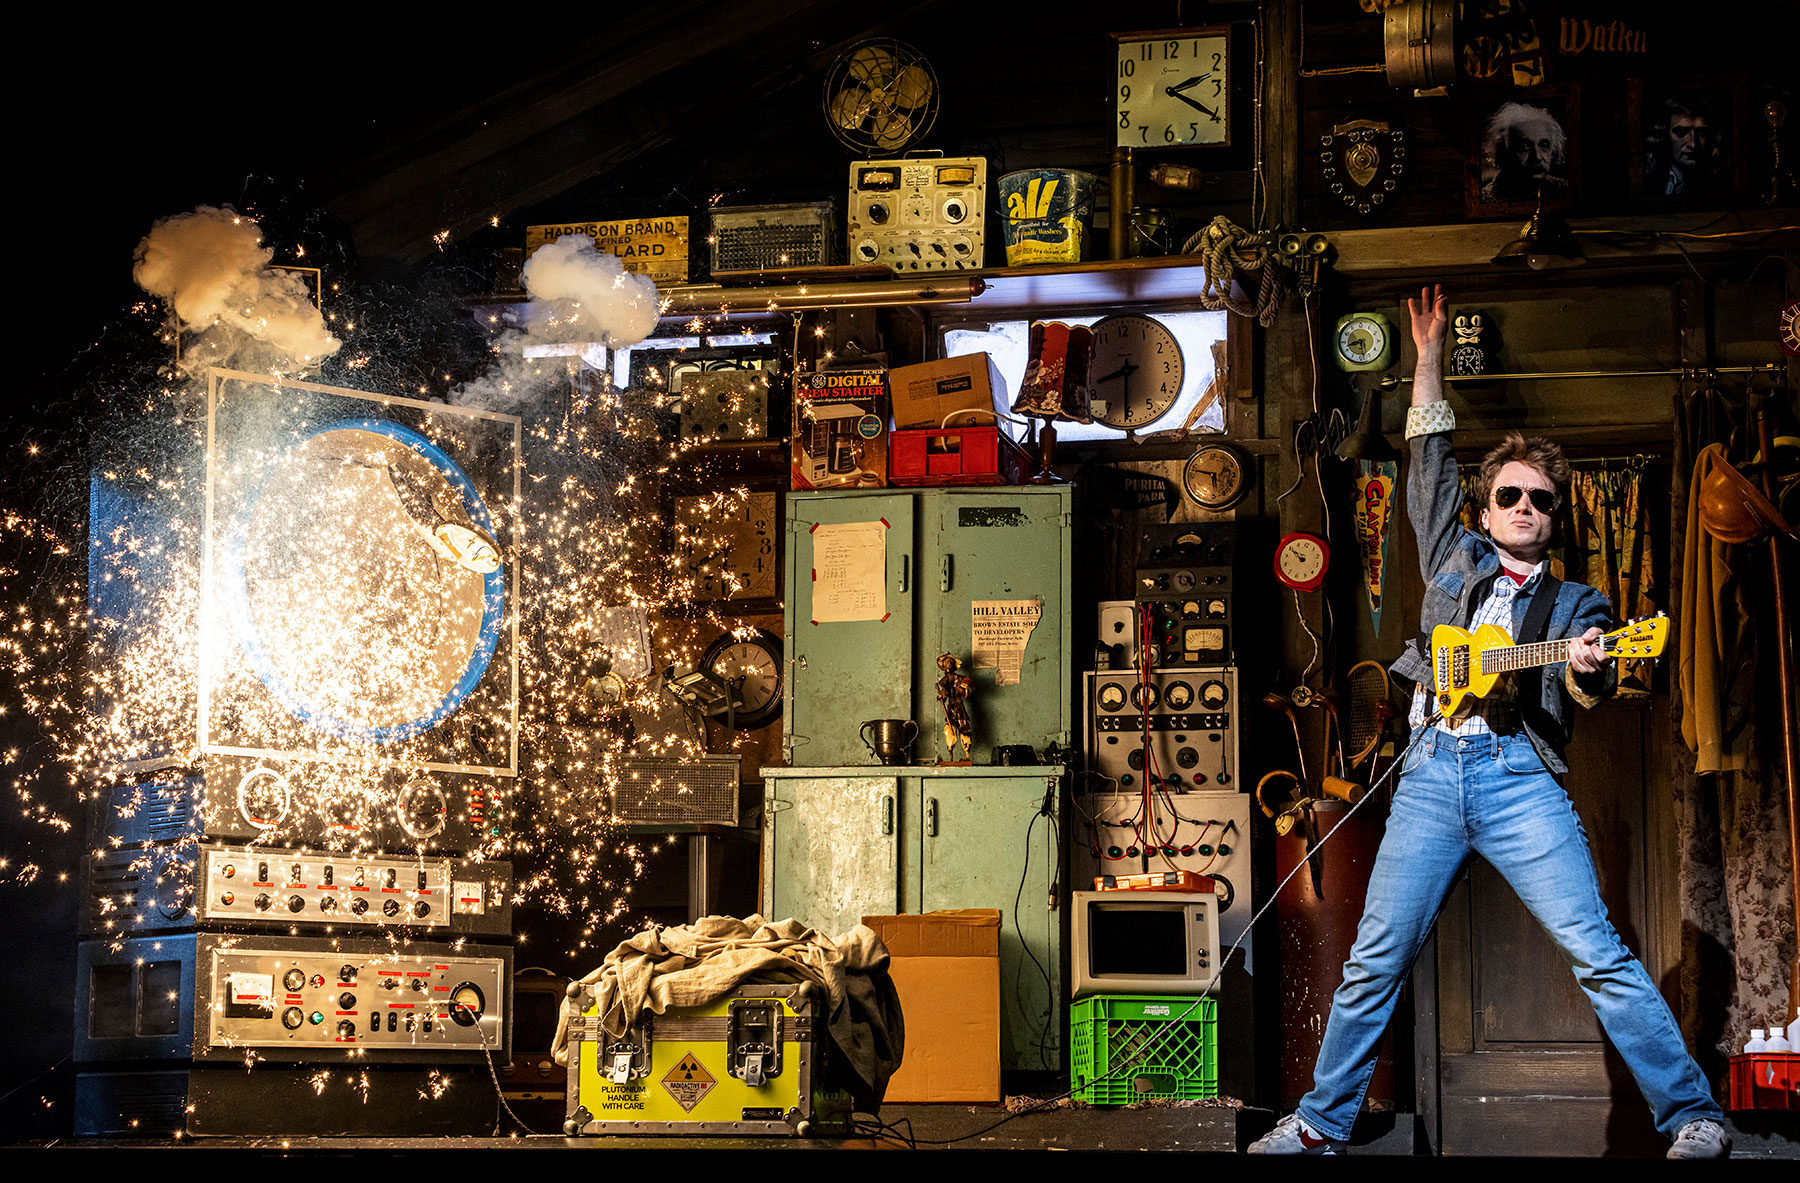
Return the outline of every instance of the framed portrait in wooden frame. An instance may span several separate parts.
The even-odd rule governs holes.
[[[1541,191],[1545,211],[1564,211],[1576,205],[1580,186],[1580,115],[1578,89],[1573,84],[1559,87],[1535,87],[1483,94],[1473,93],[1466,98],[1467,126],[1466,213],[1471,217],[1528,216],[1536,209]]]
[[[1631,199],[1640,208],[1726,209],[1748,204],[1751,195],[1747,113],[1747,84],[1744,75],[1719,75],[1667,80],[1633,80],[1629,83],[1627,108]]]

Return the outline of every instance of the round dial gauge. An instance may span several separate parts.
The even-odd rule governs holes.
[[[1783,352],[1791,356],[1800,355],[1800,299],[1790,302],[1783,307],[1779,316],[1779,339]]]
[[[479,986],[472,982],[464,981],[454,988],[450,996],[451,1017],[459,1025],[467,1027],[476,1025],[485,1010],[485,997]]]
[[[1126,692],[1122,684],[1114,682],[1109,682],[1101,685],[1099,689],[1099,704],[1104,711],[1117,711],[1124,707],[1126,700]]]
[[[1202,705],[1211,711],[1215,711],[1225,706],[1229,699],[1229,692],[1224,682],[1215,679],[1204,682],[1201,686],[1199,692]]]
[[[1275,575],[1283,584],[1301,591],[1316,591],[1322,585],[1329,562],[1329,551],[1325,542],[1315,536],[1296,532],[1283,538],[1277,548],[1274,567]]]
[[[1140,710],[1153,710],[1157,707],[1159,699],[1159,692],[1154,684],[1147,686],[1140,684],[1133,687],[1131,694],[1132,705]]]
[[[1116,428],[1137,430],[1161,418],[1174,404],[1181,391],[1185,375],[1183,352],[1171,331],[1160,322],[1148,316],[1129,314],[1106,317],[1093,325],[1095,349],[1090,371],[1095,397],[1105,401],[1105,410],[1095,416],[1099,421]]]
[[[1184,681],[1174,681],[1167,686],[1164,692],[1164,702],[1171,710],[1184,711],[1194,702],[1194,691],[1191,685]]]
[[[779,717],[782,706],[782,649],[780,640],[770,633],[759,629],[744,639],[727,632],[711,644],[702,656],[700,666],[716,675],[739,700],[733,717],[736,730],[755,730]]]
[[[1235,448],[1221,441],[1202,445],[1187,462],[1183,472],[1183,489],[1187,496],[1204,509],[1219,512],[1232,508],[1249,492],[1249,484],[1246,479],[1247,459]]]
[[[425,839],[436,835],[444,828],[448,813],[448,804],[442,792],[428,777],[409,781],[401,790],[395,804],[396,819],[404,834],[415,839]]]

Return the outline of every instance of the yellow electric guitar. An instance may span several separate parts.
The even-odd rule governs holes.
[[[1486,697],[1503,673],[1566,661],[1573,639],[1516,645],[1504,628],[1489,623],[1473,631],[1441,624],[1432,630],[1431,645],[1435,703],[1444,717],[1453,717],[1465,697]],[[1615,658],[1654,658],[1661,654],[1667,642],[1669,620],[1666,613],[1632,622],[1599,638],[1606,652]]]

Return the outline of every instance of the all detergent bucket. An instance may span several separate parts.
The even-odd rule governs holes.
[[[998,179],[1004,206],[1006,259],[1009,266],[1080,262],[1091,228],[1097,178],[1090,173],[1066,169],[1031,169],[1008,173]]]

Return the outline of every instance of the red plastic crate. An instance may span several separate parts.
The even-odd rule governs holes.
[[[1738,1110],[1755,1109],[1768,1110],[1800,1110],[1800,1052],[1761,1052],[1732,1056],[1730,1063],[1729,1109]]]
[[[895,430],[889,434],[889,481],[896,486],[981,485],[1014,485],[1022,482],[1028,470],[1028,457],[1024,450],[996,426],[973,426],[956,428]]]

